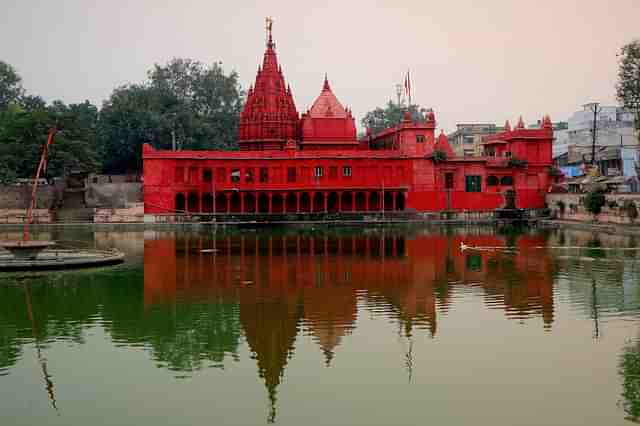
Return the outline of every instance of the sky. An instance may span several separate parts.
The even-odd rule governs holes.
[[[271,16],[278,57],[300,113],[308,109],[321,90],[325,71],[340,102],[351,107],[358,123],[365,113],[395,98],[395,85],[403,82],[405,72],[410,69],[414,103],[433,108],[440,128],[451,131],[458,122],[515,122],[520,114],[528,124],[549,113],[554,121],[565,120],[587,102],[598,101],[607,105],[614,105],[618,62],[617,54],[621,46],[639,37],[640,0],[595,1],[591,0],[499,0],[309,1],[123,0],[0,0],[0,59],[16,68],[28,93],[41,96],[48,101],[80,102],[87,100],[100,106],[116,86],[142,82],[155,63],[163,64],[175,57],[188,57],[205,63],[222,62],[225,71],[236,70],[245,89],[252,84],[265,47],[264,17]]]

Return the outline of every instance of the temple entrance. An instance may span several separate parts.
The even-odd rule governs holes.
[[[210,193],[204,193],[202,197],[202,212],[205,213],[213,213],[214,201],[213,195]]]
[[[255,213],[256,211],[256,198],[254,194],[250,193],[246,193],[244,199],[244,213]]]
[[[175,207],[176,213],[184,213],[185,209],[185,198],[183,194],[181,193],[177,193],[175,199]]]
[[[349,192],[343,192],[341,196],[341,210],[344,212],[349,212],[353,211],[353,203],[352,201],[353,197],[353,193]]]
[[[188,196],[187,209],[189,213],[200,212],[199,202],[199,198],[197,193],[196,193],[191,192]]]
[[[284,210],[284,200],[281,194],[277,193],[272,196],[272,212],[275,213],[282,213]]]
[[[357,192],[355,196],[355,207],[356,211],[365,211],[366,209],[366,194],[362,192]]]
[[[215,204],[215,211],[218,213],[227,213],[227,198],[225,194],[224,193],[220,193],[216,195]]]
[[[288,193],[285,198],[285,211],[288,213],[296,213],[297,211],[297,199],[296,194],[292,193]]]
[[[231,193],[230,198],[230,212],[233,213],[241,213],[241,201],[239,192],[235,191]]]
[[[396,210],[399,211],[404,211],[405,209],[405,197],[404,193],[400,192],[396,194]]]
[[[380,205],[380,198],[377,192],[371,192],[369,196],[369,210],[371,211],[375,211],[380,210],[381,206]]]
[[[322,192],[317,192],[314,194],[313,201],[313,212],[324,212],[325,210],[325,198]]]
[[[260,193],[258,197],[258,212],[261,213],[268,213],[269,211],[269,198],[267,194],[265,193]]]
[[[335,213],[339,211],[338,207],[339,207],[338,203],[339,199],[338,194],[335,192],[330,192],[327,198],[327,211],[331,213]]]
[[[300,212],[303,212],[307,213],[311,211],[311,198],[309,194],[310,193],[305,192],[300,195]]]
[[[384,210],[387,211],[393,211],[394,209],[394,199],[393,194],[389,192],[385,192],[384,195]]]

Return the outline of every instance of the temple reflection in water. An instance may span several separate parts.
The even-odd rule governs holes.
[[[486,307],[505,310],[507,316],[514,318],[541,317],[545,328],[551,327],[554,316],[552,262],[548,255],[535,248],[544,245],[544,237],[524,235],[511,239],[495,234],[448,234],[423,232],[412,234],[390,230],[370,230],[364,233],[322,231],[295,233],[220,232],[216,235],[155,233],[145,240],[144,302],[146,306],[162,305],[177,300],[222,300],[239,304],[238,318],[248,345],[256,360],[259,373],[266,385],[272,406],[271,420],[275,415],[276,390],[282,379],[288,359],[293,356],[295,339],[302,328],[308,330],[324,354],[325,365],[329,366],[341,341],[354,329],[360,307],[374,315],[383,315],[394,320],[405,335],[411,335],[414,329],[426,330],[429,337],[437,336],[438,315],[451,309],[457,287],[464,291],[483,291]],[[485,251],[460,252],[461,242],[475,246],[497,246],[514,245],[519,254]]]

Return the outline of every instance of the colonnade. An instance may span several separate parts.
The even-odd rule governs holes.
[[[278,191],[230,191],[226,190],[214,193],[188,192],[176,192],[174,209],[178,213],[220,213],[241,214],[252,213],[271,214],[294,213],[338,213],[349,212],[404,211],[406,192],[397,190],[378,191]]]

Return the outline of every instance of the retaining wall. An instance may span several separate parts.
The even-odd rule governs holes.
[[[590,222],[594,221],[593,215],[587,211],[584,205],[584,200],[587,194],[583,193],[578,194],[568,193],[562,194],[547,194],[546,200],[553,216],[559,219],[586,222]],[[640,226],[640,217],[634,220],[630,219],[627,212],[623,207],[626,200],[633,201],[640,213],[640,193],[605,194],[606,201],[601,213],[597,216],[597,221],[603,223],[623,224]],[[564,203],[564,209],[560,206]]]

